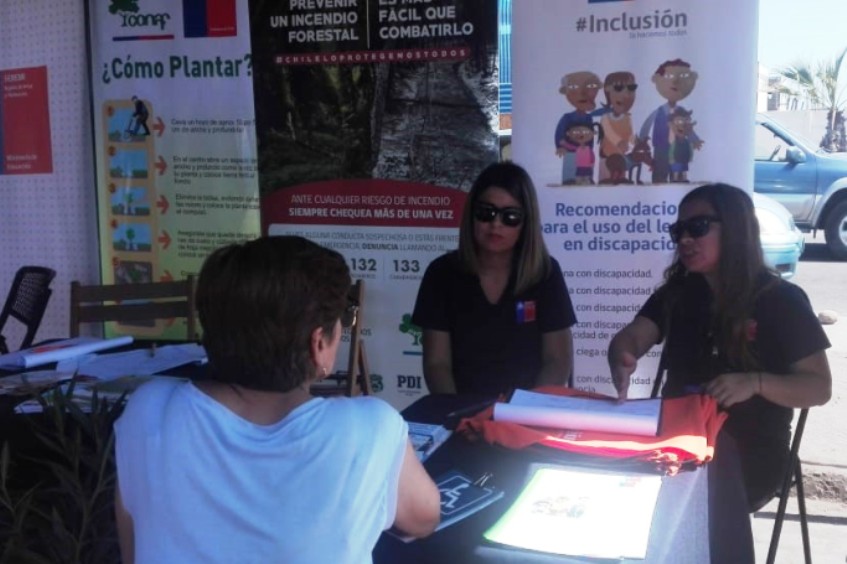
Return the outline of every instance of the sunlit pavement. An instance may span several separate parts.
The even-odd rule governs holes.
[[[830,501],[816,500],[807,500],[807,509],[811,547],[812,561],[817,564],[847,564],[847,504]],[[775,562],[779,564],[804,564],[804,556],[802,538],[797,509],[796,499],[792,496],[787,504],[786,518],[783,524]],[[774,500],[754,515],[752,521],[757,563],[765,563],[773,529],[775,515],[777,510],[778,500]]]
[[[816,564],[847,564],[847,294],[844,290],[847,279],[847,261],[834,261],[823,243],[822,236],[806,235],[806,249],[793,282],[801,286],[808,294],[815,311],[828,310],[838,313],[838,322],[823,326],[832,345],[827,352],[833,380],[832,399],[825,405],[810,409],[800,450],[807,498],[807,509],[811,541],[812,561]],[[783,564],[804,564],[804,556],[796,500],[792,495],[788,503],[786,517],[780,539],[776,562]],[[766,561],[778,500],[773,501],[753,516],[752,522],[758,564]]]

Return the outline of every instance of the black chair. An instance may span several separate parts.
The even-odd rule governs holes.
[[[789,467],[779,494],[779,501],[766,563],[774,564],[782,527],[785,516],[787,502],[792,486],[796,487],[796,493],[798,505],[798,510],[806,564],[812,564],[811,552],[801,464],[799,456],[799,449],[808,413],[808,408],[803,408],[800,412],[795,428],[791,444],[789,462]]]
[[[38,329],[52,292],[49,286],[55,275],[55,271],[49,268],[36,266],[24,266],[19,269],[14,279],[5,304],[0,314],[0,333],[10,317],[16,319],[26,327],[26,332],[19,349],[24,349],[30,347]],[[0,335],[0,354],[7,354],[9,350],[4,337]]]

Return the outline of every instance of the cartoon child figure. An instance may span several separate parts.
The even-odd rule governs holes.
[[[573,124],[566,132],[566,140],[563,146],[570,152],[573,153],[576,167],[574,183],[579,185],[594,184],[593,177],[595,158],[593,147],[593,143],[595,135],[595,127],[602,140],[602,131],[599,124]]]
[[[611,113],[606,113],[600,120],[604,139],[600,145],[600,154],[599,179],[600,183],[623,183],[627,182],[625,175],[630,166],[626,156],[635,142],[635,137],[630,112],[634,104],[637,85],[633,73],[625,71],[609,73],[604,80],[604,92],[606,99],[605,107],[609,109]]]
[[[554,141],[557,156],[562,158],[562,185],[576,183],[576,157],[573,150],[568,150],[568,146],[574,147],[573,143],[568,143],[566,133],[573,125],[585,125],[591,128],[594,116],[606,113],[607,109],[603,108],[596,110],[596,97],[601,85],[600,79],[594,73],[587,71],[578,71],[566,75],[562,77],[559,91],[575,109],[571,112],[564,114],[560,119],[554,132]],[[593,150],[593,135],[590,148]]]
[[[670,174],[670,164],[669,160],[670,150],[669,144],[670,134],[670,116],[677,107],[679,102],[689,96],[695,87],[698,76],[691,68],[690,64],[680,59],[667,60],[659,66],[653,76],[652,80],[658,92],[667,102],[651,113],[645,121],[639,133],[639,138],[644,139],[650,137],[653,142],[653,156],[654,162],[652,178],[653,183],[660,183],[667,182]],[[691,146],[694,150],[699,150],[702,146],[703,142],[692,129],[689,135]]]
[[[693,111],[688,111],[681,107],[677,107],[671,115],[669,138],[669,150],[670,182],[688,182],[688,175],[689,164],[693,158],[693,143],[691,137],[695,123],[691,118]]]

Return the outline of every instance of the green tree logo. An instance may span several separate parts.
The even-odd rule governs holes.
[[[138,0],[111,0],[111,3],[109,7],[109,12],[112,14],[116,14],[119,12],[124,12],[137,13],[141,10],[138,5]]]
[[[400,333],[409,334],[413,339],[413,346],[421,346],[422,329],[418,326],[412,323],[411,318],[411,314],[403,314],[402,322],[399,326]]]

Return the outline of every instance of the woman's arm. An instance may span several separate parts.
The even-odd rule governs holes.
[[[649,351],[658,341],[660,337],[659,327],[649,318],[642,316],[636,316],[634,320],[618,332],[610,341],[607,356],[612,379],[621,401],[626,399],[630,382],[630,377],[637,367],[637,360]]]
[[[825,404],[831,398],[831,375],[825,351],[820,350],[790,365],[789,374],[773,374],[765,372],[747,372],[722,374],[710,382],[705,388],[724,408],[742,402],[757,394],[774,403],[785,407],[802,408]]]
[[[134,564],[134,530],[133,519],[124,506],[121,498],[119,485],[116,480],[115,493],[115,510],[121,559],[123,564]]]
[[[440,495],[439,490],[415,455],[412,445],[408,440],[400,474],[397,509],[394,526],[406,533],[415,537],[424,537],[432,533],[440,520]]]
[[[542,334],[542,366],[536,382],[536,386],[549,385],[566,386],[573,371],[573,345],[571,328]]]
[[[423,371],[429,393],[456,394],[456,387],[452,372],[452,355],[449,331],[424,330],[422,338],[423,352]]]

